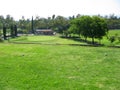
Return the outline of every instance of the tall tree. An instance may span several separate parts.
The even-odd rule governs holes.
[[[55,19],[55,15],[56,14],[52,15],[52,19],[54,20]]]
[[[0,18],[0,29],[4,28],[3,27],[3,25],[5,22],[4,16],[1,15]]]
[[[32,19],[31,26],[32,32],[34,35],[34,22],[33,17],[32,15]]]
[[[14,32],[16,33],[14,33],[17,38],[17,25],[14,25]]]
[[[11,36],[13,39],[14,35],[14,29],[12,24],[11,26]]]
[[[87,40],[87,36],[88,37],[92,38],[92,42],[94,45],[94,39],[96,38],[101,39],[102,37],[102,36],[106,35],[106,32],[108,32],[107,24],[105,20],[105,19],[102,18],[97,16],[89,17],[91,16],[82,16],[73,20],[73,23],[70,28],[76,30],[78,30],[78,32],[76,31],[74,31],[80,34],[86,38]]]
[[[103,36],[107,34],[108,30],[107,24],[105,20],[106,19],[101,18],[97,16],[93,16],[92,18],[93,20],[91,25],[92,31],[92,36],[90,37],[94,38],[98,38],[99,40],[102,39]]]
[[[5,41],[7,39],[6,32],[6,26],[3,26],[3,35]]]
[[[66,18],[62,16],[57,16],[54,20],[54,22],[52,28],[54,30],[58,32],[58,33],[62,33],[69,28],[69,20]]]
[[[13,18],[14,17],[12,17],[9,15],[7,15],[5,21],[6,27],[8,28],[12,27],[10,26],[13,25],[15,22]]]

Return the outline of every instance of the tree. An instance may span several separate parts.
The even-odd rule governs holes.
[[[111,36],[109,39],[109,40],[112,44],[116,39],[115,36]]]
[[[55,15],[56,14],[52,15],[52,19],[54,20],[55,19]]]
[[[11,36],[13,39],[14,35],[14,29],[12,24],[11,26]]]
[[[31,26],[32,32],[34,35],[34,24],[33,15],[32,17],[32,21],[31,24],[32,22]]]
[[[10,28],[12,24],[13,25],[15,23],[14,19],[12,19],[14,18],[9,15],[7,15],[5,20],[4,23],[5,23],[7,28]]]
[[[52,29],[57,31],[59,33],[63,34],[63,32],[69,28],[69,20],[66,18],[62,16],[57,16],[54,20],[54,22],[52,26]]]
[[[103,36],[107,34],[108,30],[107,24],[105,20],[106,19],[101,18],[97,16],[93,16],[92,18],[91,29],[91,34],[90,36],[93,40],[92,41],[94,44],[94,38],[98,38],[99,40],[102,39]]]
[[[92,18],[89,16],[81,16],[80,19],[80,23],[81,35],[85,37],[85,40],[87,40],[87,37],[91,37],[89,38],[93,37],[92,29],[91,26],[92,22]],[[94,41],[94,39],[92,38],[93,43]]]
[[[14,25],[14,34],[17,38],[17,25]]]
[[[71,19],[70,22],[70,29],[69,27],[68,32],[75,34],[78,34],[80,37],[80,30],[81,30],[79,26],[80,26],[80,20],[78,19]]]
[[[5,20],[3,16],[1,14],[0,19],[0,29],[3,29],[3,25],[5,22]]]
[[[107,34],[105,33],[108,32],[107,24],[105,20],[105,19],[102,18],[97,16],[89,17],[91,16],[82,16],[78,18],[77,18],[72,21],[72,26],[71,24],[70,31],[72,28],[72,33],[74,31],[78,33],[80,36],[80,34],[85,37],[86,40],[88,36],[89,37],[92,38],[92,42],[94,45],[94,40],[95,38],[102,39],[103,36]]]
[[[6,28],[7,27],[3,26],[3,36],[5,41],[7,39],[6,32]]]

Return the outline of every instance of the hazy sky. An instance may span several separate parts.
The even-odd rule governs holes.
[[[15,18],[15,19],[19,19],[23,16],[25,16],[25,18],[31,18],[31,16],[37,16],[37,15],[41,17],[45,17],[52,16],[53,14],[57,15],[61,15],[66,17],[75,15],[79,14],[90,15],[99,15],[97,14],[103,15],[107,15],[112,14],[119,15],[120,17],[120,0],[0,0],[0,15],[2,15],[7,16],[5,15],[9,14]]]

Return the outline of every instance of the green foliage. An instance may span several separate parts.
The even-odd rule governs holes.
[[[61,16],[57,16],[53,21],[53,26],[52,24],[53,31],[56,27],[57,29],[58,34],[59,33],[63,33],[63,31],[67,30],[69,26],[69,22],[68,19]]]
[[[11,26],[11,36],[13,39],[14,35],[14,29],[12,24]]]
[[[0,42],[4,42],[3,41],[1,30],[0,31]]]
[[[116,39],[115,38],[115,37],[116,36],[111,36],[109,39],[112,44]]]
[[[13,25],[15,26],[11,25],[11,37],[13,38],[17,36],[17,25]]]
[[[120,37],[118,37],[118,41],[120,42]]]
[[[6,26],[3,26],[3,37],[5,41],[7,38],[6,33],[7,35]]]
[[[3,40],[1,36],[0,38],[0,42],[3,42]]]
[[[119,46],[120,42],[119,44],[120,40],[120,30],[116,29],[118,30],[110,30],[108,34],[108,39],[111,43],[118,44]]]
[[[14,25],[14,34],[16,38],[17,36],[17,25]]]
[[[56,30],[54,31],[61,33],[62,35],[64,30],[65,31],[69,33],[69,34],[71,33],[78,34],[80,37],[81,32],[85,37],[86,39],[87,37],[86,33],[80,31],[83,29],[79,29],[80,27],[81,26],[75,27],[74,26],[76,25],[72,25],[76,23],[74,19],[77,19],[77,23],[78,25],[83,23],[79,23],[80,16],[81,17],[86,17],[83,19],[88,18],[87,22],[92,17],[88,16],[83,16],[79,14],[75,17],[74,14],[71,18],[71,15],[68,19],[68,17],[58,16],[53,15],[53,16],[46,18],[41,18],[38,16],[35,17],[34,22],[34,29],[49,29]],[[17,27],[21,30],[26,30],[25,32],[29,33],[31,32],[32,20],[30,19],[25,19],[25,18],[23,15],[22,18],[17,21],[13,20],[15,19],[9,15],[6,15],[6,19],[5,17],[1,15],[0,18],[0,28],[1,30],[3,28],[3,24],[6,25],[6,28],[9,29],[11,28],[11,25],[17,25]],[[109,16],[104,17],[102,18],[106,19],[108,28],[111,29],[119,29],[120,27],[120,18],[116,16],[114,14]],[[101,21],[102,17],[103,16],[98,15],[98,16],[100,19]],[[71,25],[72,27],[70,27],[70,24],[71,22]],[[70,28],[70,30],[68,30],[69,26]],[[98,27],[98,23],[96,23],[97,25]],[[84,24],[86,21],[85,19]],[[72,21],[73,21],[72,24],[71,21]],[[100,24],[99,22],[100,26],[102,23]],[[100,36],[99,36],[100,38],[102,37]],[[85,24],[88,25],[90,24]]]
[[[108,32],[107,24],[105,20],[106,19],[101,18],[97,16],[89,17],[91,16],[82,16],[80,17],[75,19],[71,21],[71,26],[69,30],[70,31],[73,33],[74,32],[79,35],[80,35],[80,34],[86,38],[88,37],[92,38],[92,42],[94,43],[94,38],[102,39],[103,36],[106,35],[107,31]]]
[[[32,22],[31,26],[32,32],[34,35],[34,24],[33,15],[32,18],[31,24]]]
[[[110,29],[120,29],[120,18],[116,16],[114,14],[110,15],[110,16],[106,18],[109,30]]]

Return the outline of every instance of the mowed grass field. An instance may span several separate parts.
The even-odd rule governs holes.
[[[77,44],[84,45],[88,44],[85,42],[81,42],[78,38],[78,40],[71,39],[61,38],[58,36],[41,36],[37,35],[39,36],[23,36],[16,38],[8,40],[11,42],[20,43],[33,43],[38,44],[36,43],[41,44],[65,44],[63,45],[68,44]],[[94,41],[99,43],[100,42],[100,44],[104,44],[106,46],[120,46],[120,40],[119,42],[118,37],[120,37],[120,30],[110,30],[107,36],[104,36],[102,40],[100,41],[98,39],[94,39],[96,40]],[[114,42],[112,43],[109,41],[111,40],[107,39],[113,36],[115,36],[116,37]],[[91,38],[87,38],[88,41],[91,42]],[[84,40],[84,38],[82,37],[80,38]]]
[[[119,48],[99,47],[91,47],[63,45],[55,45],[54,43],[65,43],[67,44],[80,43],[82,42],[77,42],[65,39],[50,37],[52,36],[42,36],[44,37],[34,36],[22,37],[12,40],[17,42],[17,39],[21,39],[22,40],[18,40],[19,41],[24,40],[29,42],[32,41],[39,42],[48,43],[52,42],[53,44],[49,45],[45,44],[46,45],[40,44],[20,44],[10,43],[4,42],[6,43],[0,43],[0,90],[120,90],[120,52]]]
[[[49,44],[53,45],[54,44],[65,44],[63,45],[70,44],[86,44],[84,42],[76,41],[70,39],[62,38],[58,37],[60,36],[42,36],[44,35],[40,36],[39,35],[37,36],[23,36],[16,38],[8,40],[11,42],[20,43],[28,43],[41,44]]]
[[[107,39],[107,37],[104,37],[102,41],[101,39],[102,44],[109,45],[117,45],[118,46],[119,45],[120,47],[120,42],[117,37],[120,37],[120,30],[116,29],[117,30],[109,30],[108,37],[114,36],[116,37],[114,42],[113,43],[109,43],[111,42]]]

